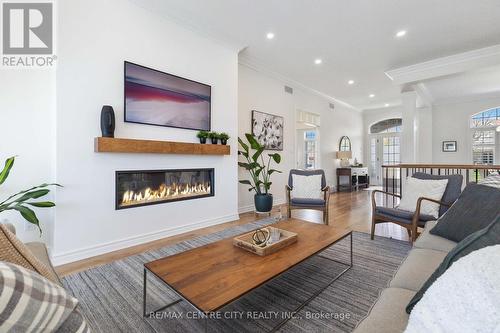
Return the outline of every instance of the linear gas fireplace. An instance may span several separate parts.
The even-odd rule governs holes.
[[[140,206],[164,203],[168,202],[214,196],[214,168],[207,169],[186,169],[164,170],[116,171],[116,209],[122,209]]]

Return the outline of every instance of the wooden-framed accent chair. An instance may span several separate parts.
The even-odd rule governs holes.
[[[463,180],[463,176],[459,174],[449,175],[432,175],[418,172],[412,176],[419,179],[448,179],[448,184],[441,200],[440,201],[424,197],[420,197],[416,203],[416,208],[414,212],[407,211],[389,207],[379,206],[376,201],[376,197],[377,193],[398,198],[403,197],[399,194],[392,193],[379,190],[372,191],[371,199],[372,205],[372,215],[371,238],[374,239],[375,226],[379,223],[394,223],[406,228],[411,242],[415,241],[418,235],[418,227],[424,227],[426,222],[436,220],[434,216],[422,214],[420,213],[422,202],[427,201],[433,202],[440,205],[439,210],[439,217],[443,215],[448,209],[457,199],[461,192]]]
[[[287,204],[287,217],[291,217],[291,211],[295,209],[309,209],[323,211],[323,220],[324,224],[328,224],[328,216],[329,218],[328,210],[330,191],[330,187],[326,185],[326,179],[324,171],[320,169],[316,170],[307,170],[291,169],[289,175],[288,183],[285,187]],[[292,199],[292,193],[294,186],[293,179],[293,175],[306,176],[321,175],[321,189],[319,189],[322,193],[322,199],[317,199],[294,197]]]

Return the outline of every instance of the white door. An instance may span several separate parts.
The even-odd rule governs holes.
[[[378,134],[376,135],[372,135],[370,139],[370,181],[371,185],[379,186],[383,185],[383,181],[387,174],[383,174],[382,165],[392,165],[401,163],[400,138],[399,134]],[[389,169],[389,173],[388,175],[389,179],[400,179],[399,169]]]

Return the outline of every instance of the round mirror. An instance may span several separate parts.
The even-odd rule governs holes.
[[[343,136],[340,141],[339,147],[339,151],[351,151],[351,142],[348,136]]]

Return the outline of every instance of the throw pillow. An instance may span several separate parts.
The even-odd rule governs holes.
[[[467,186],[454,204],[438,221],[436,225],[429,233],[457,242],[459,242],[469,235],[489,225],[494,218],[500,213],[500,189],[492,187],[472,183]]]
[[[410,313],[415,305],[422,299],[422,297],[427,290],[454,262],[474,251],[488,246],[500,244],[500,213],[493,222],[488,226],[470,235],[456,245],[456,247],[451,250],[437,269],[428,279],[421,288],[414,296],[407,306],[405,312]]]
[[[322,175],[311,175],[307,176],[292,174],[293,187],[291,193],[291,197],[295,198],[322,199],[321,185]]]
[[[424,180],[411,177],[408,177],[405,182],[402,198],[398,207],[399,209],[413,212],[415,211],[418,198],[425,197],[437,200],[441,200],[448,184],[448,179],[434,180]],[[420,213],[423,215],[431,215],[437,219],[439,215],[439,205],[428,201],[423,201],[421,207]]]
[[[498,188],[500,189],[500,175],[496,174],[492,174],[494,175],[490,175],[484,179],[478,182],[478,184]]]
[[[500,245],[494,245],[478,250],[462,258],[456,262],[431,286],[422,299],[415,307],[411,314],[405,331],[406,333],[435,332],[449,333],[456,332],[499,332],[500,322]]]
[[[55,332],[61,326],[74,310],[78,303],[76,299],[70,295],[61,287],[43,277],[39,274],[14,264],[4,262],[0,262],[0,293],[2,301],[0,311],[0,331],[5,332]]]
[[[441,201],[451,206],[455,202],[459,196],[462,190],[463,176],[459,174],[445,175],[433,175],[426,173],[421,172],[417,172],[413,174],[413,178],[424,179],[431,179],[435,180],[444,179],[448,179],[448,183],[445,191],[442,197]],[[440,205],[439,210],[439,216],[441,216],[448,210],[449,206]]]

